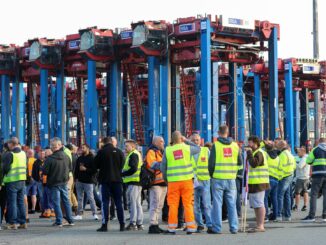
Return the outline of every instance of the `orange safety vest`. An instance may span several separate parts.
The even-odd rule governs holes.
[[[145,160],[147,164],[146,163],[146,168],[151,171],[152,171],[151,169],[152,165],[156,162],[161,162],[162,160],[163,155],[162,155],[161,151],[156,151],[152,149],[151,149],[147,152]],[[152,184],[158,184],[166,182],[164,181],[162,172],[158,170],[153,170],[155,174],[155,178]]]

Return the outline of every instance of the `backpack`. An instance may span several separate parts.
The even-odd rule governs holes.
[[[140,183],[143,189],[149,189],[152,185],[152,184],[155,179],[155,173],[147,169],[147,164],[146,162],[141,166],[140,175]]]
[[[155,173],[154,171],[150,171],[147,167],[147,164],[146,157],[142,166],[141,165],[140,176],[140,183],[143,189],[149,189],[152,185],[152,184],[155,179]],[[147,152],[151,149],[148,149],[146,153],[147,156]],[[156,155],[156,150],[155,153]]]

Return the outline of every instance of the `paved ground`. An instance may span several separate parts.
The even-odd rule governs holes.
[[[229,245],[236,244],[247,244],[280,245],[285,244],[287,245],[294,244],[298,245],[303,244],[307,245],[314,244],[326,244],[326,223],[317,220],[317,222],[312,224],[302,224],[299,220],[305,216],[308,212],[294,212],[292,223],[271,223],[266,225],[267,231],[263,233],[256,234],[240,233],[236,235],[229,234],[228,229],[228,223],[224,223],[223,234],[219,235],[209,235],[205,233],[196,235],[189,236],[180,230],[176,236],[156,235],[147,235],[148,223],[148,211],[145,211],[145,231],[123,232],[118,232],[118,221],[113,221],[110,225],[110,231],[106,233],[99,233],[95,230],[100,226],[100,222],[91,220],[89,215],[82,221],[76,222],[76,227],[58,228],[51,227],[52,220],[37,219],[38,215],[32,215],[28,230],[11,231],[5,230],[0,231],[0,245],[11,244],[15,245],[26,244],[57,244],[61,245],[68,244],[79,244],[77,245],[88,244],[92,245],[99,244],[112,244],[116,245],[121,244],[143,245],[148,244],[171,244],[175,245],[180,244],[225,244]],[[248,223],[253,225],[253,214],[252,210],[248,210]],[[321,211],[321,200],[319,200],[318,205],[319,215]]]

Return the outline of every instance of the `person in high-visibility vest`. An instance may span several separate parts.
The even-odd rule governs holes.
[[[24,197],[26,176],[27,166],[27,160],[25,152],[23,152],[19,146],[19,142],[17,138],[13,136],[8,142],[8,146],[10,151],[2,158],[3,180],[4,185],[5,184],[7,195],[7,204],[8,224],[7,229],[27,229],[25,208],[24,201]],[[17,228],[17,223],[19,225]]]
[[[278,206],[277,221],[287,221],[287,222],[291,221],[292,197],[291,191],[291,187],[293,179],[294,171],[296,167],[296,163],[295,159],[291,153],[288,149],[288,145],[285,140],[281,140],[277,142],[277,147],[280,152],[279,156],[280,162],[279,168],[281,172],[280,180],[278,186]]]
[[[309,215],[302,220],[304,222],[315,222],[315,216],[317,205],[317,199],[321,190],[323,194],[323,204],[322,221],[326,223],[326,194],[325,196],[326,190],[326,138],[320,138],[318,142],[318,146],[313,149],[309,154],[306,160],[306,163],[312,166],[312,180],[311,193],[310,206]]]
[[[238,144],[228,137],[229,133],[229,128],[225,125],[221,125],[218,132],[219,135],[218,140],[214,144],[209,157],[209,173],[212,179],[212,194],[213,204],[211,217],[212,219],[212,229],[207,231],[210,234],[220,234],[222,229],[222,212],[223,198],[227,206],[229,223],[230,232],[235,235],[238,231],[238,219],[236,205],[237,192],[236,183],[237,171],[242,164],[242,160],[239,153],[240,150]]]
[[[30,196],[31,198],[31,204],[32,204],[30,212],[32,214],[36,213],[35,212],[36,205],[37,199],[37,185],[36,181],[32,178],[32,172],[33,166],[36,160],[35,155],[35,151],[32,149],[28,149],[26,153],[27,157],[27,176],[25,192],[25,200],[26,212],[29,212],[27,197]]]
[[[143,223],[143,212],[141,204],[141,197],[142,187],[140,184],[140,173],[141,167],[143,163],[141,153],[136,149],[137,143],[133,140],[127,140],[125,143],[125,150],[127,154],[126,160],[124,166],[122,170],[123,183],[127,184],[127,197],[130,209],[130,224],[126,228],[126,230],[144,230]]]
[[[249,189],[249,197],[250,207],[254,208],[256,219],[256,227],[248,231],[252,232],[264,232],[265,230],[264,226],[265,212],[264,199],[265,195],[265,191],[270,188],[269,183],[269,173],[267,159],[266,155],[260,147],[260,139],[256,136],[250,136],[248,139],[248,146],[251,147],[247,149],[247,158],[249,165],[249,175],[248,179]]]
[[[193,197],[194,193],[194,186],[193,181],[194,175],[194,171],[191,159],[194,155],[200,153],[200,147],[187,140],[179,131],[175,131],[172,135],[172,141],[173,145],[166,147],[161,164],[161,171],[165,180],[168,184],[168,189],[167,200],[169,208],[168,227],[166,234],[175,234],[178,223],[178,210],[180,199],[181,197],[184,208],[185,219],[187,228],[187,234],[192,234],[198,231],[197,230],[194,215]]]
[[[210,152],[207,147],[201,147],[200,153],[196,154],[192,159],[195,171],[195,193],[194,197],[195,201],[194,204],[195,214],[195,218],[197,225],[197,231],[200,232],[204,230],[204,225],[201,206],[203,207],[206,223],[207,229],[212,229],[211,214],[211,193],[210,176],[208,170],[208,161]],[[193,134],[191,137],[191,141],[195,144],[200,147],[201,143],[201,138],[199,134]]]
[[[269,174],[270,187],[265,193],[265,210],[266,208],[265,222],[271,221],[275,221],[277,217],[278,209],[278,198],[277,194],[278,190],[278,184],[281,177],[281,173],[279,167],[279,165],[280,161],[278,156],[277,151],[272,141],[267,141],[266,140],[264,149],[265,149],[268,166]],[[269,213],[269,209],[268,200],[270,197],[273,209],[273,213]]]

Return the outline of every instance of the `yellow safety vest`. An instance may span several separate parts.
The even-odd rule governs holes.
[[[287,177],[293,175],[294,171],[296,168],[296,164],[295,159],[292,154],[291,154],[289,150],[283,150],[279,156],[280,162],[280,169],[282,173],[282,179]]]
[[[179,144],[177,144],[172,146],[168,146],[165,151],[167,162],[167,178],[168,182],[174,182],[181,181],[190,180],[194,178],[194,172],[192,163],[191,158],[190,146],[183,143]]]
[[[18,153],[11,153],[13,156],[13,162],[12,162],[10,171],[5,175],[3,180],[4,184],[18,181],[22,181],[26,180],[27,160],[25,152],[22,151]]]
[[[213,178],[218,179],[236,179],[238,168],[239,170],[238,161],[239,149],[238,145],[234,142],[233,142],[229,145],[225,145],[217,141],[213,144],[215,144],[215,153],[216,157],[215,162],[215,167],[213,175]]]
[[[133,154],[137,154],[138,156],[138,163],[137,170],[133,175],[129,176],[127,176],[123,177],[123,183],[135,182],[139,182],[140,180],[140,175],[141,167],[143,163],[142,158],[140,152],[135,149],[133,151],[129,153],[127,157],[123,168],[123,172],[128,171],[130,169],[129,162],[130,156]]]
[[[201,147],[201,150],[198,157],[197,161],[198,162],[194,164],[194,168],[196,173],[197,179],[201,181],[205,181],[210,179],[209,170],[208,172],[208,167],[209,149],[206,147]],[[195,162],[195,160],[193,157],[193,161]]]
[[[249,164],[249,179],[248,183],[251,184],[260,184],[269,183],[269,174],[268,165],[267,161],[266,156],[262,149],[258,148],[253,154],[254,157],[258,152],[261,152],[263,156],[264,161],[264,165],[263,166],[259,166],[255,168],[252,168]]]
[[[275,179],[280,180],[282,178],[282,174],[279,167],[280,163],[280,160],[278,156],[274,159],[272,159],[267,153],[267,159],[269,174],[272,177],[277,178]]]

